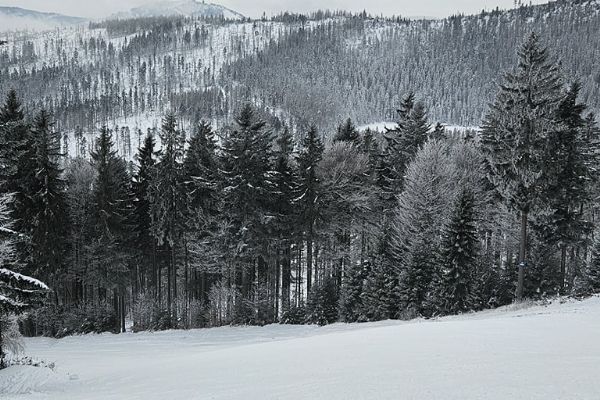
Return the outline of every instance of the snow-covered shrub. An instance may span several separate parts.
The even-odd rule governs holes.
[[[118,333],[118,323],[116,314],[112,307],[108,305],[93,305],[89,304],[76,307],[69,307],[50,305],[40,308],[31,313],[30,317],[34,330],[33,334],[58,338],[78,334],[110,332]]]
[[[209,317],[211,326],[221,326],[230,324],[234,321],[237,308],[241,307],[245,304],[241,300],[241,293],[235,288],[229,287],[225,282],[219,281],[212,286],[209,293]]]
[[[142,294],[137,297],[132,307],[133,327],[133,331],[136,332],[150,330],[154,323],[157,314],[158,306],[152,295]]]
[[[6,361],[8,365],[12,364],[11,360],[18,356],[23,350],[23,345],[17,322],[16,316],[12,315],[2,315],[0,318],[2,350],[5,354],[0,354],[0,358]]]
[[[305,323],[310,324],[326,325],[336,321],[338,315],[337,308],[339,296],[337,292],[336,285],[332,278],[327,278],[321,283],[314,286],[308,297],[306,309],[306,314]]]
[[[55,363],[30,357],[31,356],[16,356],[9,361],[10,365],[20,365],[37,367],[44,368],[48,368],[52,370],[56,367]]]
[[[306,317],[306,309],[304,305],[295,306],[294,305],[284,312],[281,318],[281,323],[284,324],[297,325],[301,325],[305,323]]]
[[[208,327],[210,322],[208,305],[204,302],[199,300],[193,300],[189,302],[187,309],[188,309],[188,317],[187,327],[192,328],[203,328]]]
[[[236,304],[235,313],[235,317],[233,323],[247,325],[257,325],[261,326],[275,322],[275,316],[274,309],[270,300],[268,288],[266,285],[258,285],[253,291],[249,298],[239,302]]]

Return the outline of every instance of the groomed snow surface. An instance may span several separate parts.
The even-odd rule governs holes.
[[[321,328],[312,326],[229,327],[202,330],[112,335],[88,335],[57,340],[44,338],[26,339],[26,354],[56,364],[56,369],[17,366],[0,372],[0,398],[5,399],[281,399],[493,399],[583,399],[600,400],[600,296],[582,301],[556,301],[549,305],[517,306],[463,316],[426,321],[338,324]]]

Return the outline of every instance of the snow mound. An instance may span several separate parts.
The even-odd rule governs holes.
[[[40,392],[52,390],[54,391],[59,390],[69,380],[69,376],[60,373],[45,367],[37,367],[26,365],[16,365],[0,372],[0,398],[4,399],[9,396],[30,394],[34,392]]]

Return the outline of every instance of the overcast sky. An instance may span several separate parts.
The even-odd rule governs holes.
[[[498,6],[502,8],[510,8],[515,0],[367,0],[226,0],[214,1],[250,17],[258,17],[265,11],[268,15],[287,10],[292,11],[307,11],[319,9],[343,9],[357,11],[365,9],[372,14],[443,17],[457,12],[470,13],[477,13],[484,9],[492,9]],[[49,11],[93,18],[106,16],[118,11],[122,11],[147,3],[154,3],[158,0],[0,0],[0,5],[7,6],[17,6],[42,11]],[[548,0],[534,0],[533,3],[542,3]]]

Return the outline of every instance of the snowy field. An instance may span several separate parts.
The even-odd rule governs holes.
[[[548,306],[516,307],[431,321],[395,322],[349,325],[339,324],[322,328],[301,326],[231,327],[203,330],[113,335],[89,335],[58,340],[39,338],[26,340],[28,355],[56,363],[55,369],[28,367],[13,367],[0,372],[0,399],[276,399],[521,399],[600,399],[600,296],[580,302],[554,303]]]

